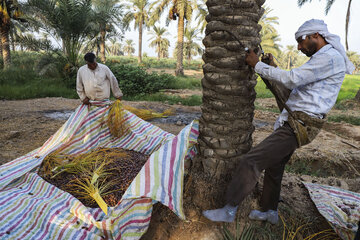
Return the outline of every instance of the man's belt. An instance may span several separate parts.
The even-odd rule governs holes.
[[[288,121],[295,134],[298,143],[298,147],[304,146],[309,143],[317,136],[326,120],[325,119],[325,115],[323,119],[311,117],[307,114],[303,112],[299,111],[293,111],[285,104],[289,96],[291,91],[281,84],[262,78],[267,87],[274,95],[276,99],[280,112],[285,108],[289,114]]]

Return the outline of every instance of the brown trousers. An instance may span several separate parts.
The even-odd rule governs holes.
[[[228,187],[226,194],[226,203],[235,206],[239,205],[244,199],[254,188],[262,171],[265,170],[264,184],[260,205],[263,211],[272,210],[276,210],[277,208],[280,195],[281,183],[285,166],[298,146],[297,140],[293,130],[286,121],[283,126],[274,131],[274,132],[246,154],[241,157],[239,164]]]

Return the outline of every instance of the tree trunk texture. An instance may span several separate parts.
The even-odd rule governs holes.
[[[0,39],[0,56],[2,59],[3,52],[2,47],[2,43]],[[1,33],[0,36],[1,38]]]
[[[100,58],[103,63],[107,62],[106,61],[105,50],[105,36],[106,34],[105,27],[104,25],[100,32]]]
[[[360,87],[355,97],[356,102],[357,101],[360,102]]]
[[[138,63],[141,63],[142,61],[142,35],[143,25],[142,20],[140,20],[139,27],[139,46],[138,59]]]
[[[15,52],[16,50],[15,43],[15,39],[13,31],[8,32],[10,33],[9,37],[10,36],[12,51]]]
[[[158,54],[157,59],[160,60],[161,54],[161,50],[160,43],[158,43],[157,46]]]
[[[184,14],[181,10],[180,13],[178,20],[178,29],[177,52],[177,60],[175,74],[177,76],[182,76],[184,75],[183,62],[183,50],[184,32]]]
[[[202,156],[200,165],[211,178],[218,179],[228,178],[238,162],[240,156],[250,150],[252,143],[252,135],[254,128],[252,123],[254,114],[254,103],[256,96],[254,88],[257,82],[254,72],[245,62],[245,47],[254,48],[261,42],[259,31],[262,27],[257,23],[264,11],[261,7],[265,0],[238,0],[234,1],[228,0],[208,0],[206,4],[209,10],[209,14],[206,18],[207,22],[206,35],[203,41],[205,47],[203,71],[204,76],[202,80],[203,94],[202,115],[200,122],[199,150]],[[231,31],[241,43],[235,40],[233,36],[223,30]]]
[[[10,24],[2,24],[1,26],[0,33],[2,48],[2,54],[4,65],[4,69],[8,68],[11,64],[10,45],[9,40],[9,36]]]

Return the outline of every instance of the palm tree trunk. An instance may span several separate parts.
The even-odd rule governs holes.
[[[1,40],[0,41],[0,55],[1,59],[2,57],[3,53],[2,55],[3,51]],[[0,34],[0,36],[1,36],[1,35]]]
[[[291,60],[291,56],[288,57],[287,69],[290,69]]]
[[[160,43],[157,44],[158,55],[157,59],[160,60],[161,54],[161,50]]]
[[[102,28],[100,32],[100,58],[102,62],[106,62],[105,51],[105,37],[106,33],[105,28]],[[104,25],[103,27],[105,27]]]
[[[348,32],[349,24],[350,16],[350,12],[351,4],[352,0],[349,0],[347,11],[346,20],[346,25],[345,32],[346,30],[345,41],[346,51],[348,51]]]
[[[178,21],[178,32],[177,51],[177,59],[176,68],[175,72],[176,76],[182,76],[184,75],[183,62],[183,49],[184,31],[184,14],[181,10],[180,13]]]
[[[16,51],[15,44],[15,39],[13,31],[10,31],[10,37],[11,41],[12,51],[15,52]]]
[[[254,114],[254,103],[256,95],[254,88],[257,82],[255,74],[245,63],[245,47],[255,48],[260,42],[260,28],[258,22],[264,10],[260,6],[265,2],[260,0],[231,3],[226,0],[208,0],[206,4],[209,10],[207,18],[206,35],[203,41],[205,48],[203,59],[205,63],[203,67],[204,76],[202,80],[203,96],[202,115],[200,119],[200,134],[199,138],[201,158],[201,165],[206,173],[214,179],[228,179],[234,167],[238,164],[239,156],[249,151],[252,144],[252,135],[254,128],[252,122]],[[242,46],[228,33],[223,30],[231,31],[241,42]]]
[[[8,24],[2,24],[0,31],[1,42],[2,46],[2,54],[4,65],[4,69],[10,67],[11,63],[10,45],[9,40],[9,35],[10,25]]]
[[[142,34],[143,22],[141,18],[139,25],[139,46],[138,59],[138,63],[141,63],[142,61],[142,36],[143,32]]]
[[[360,102],[360,87],[355,97],[356,102],[357,101]]]

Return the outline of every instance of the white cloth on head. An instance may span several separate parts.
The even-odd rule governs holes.
[[[323,20],[313,19],[307,21],[300,26],[298,30],[295,34],[295,39],[297,39],[302,36],[304,35],[308,35],[316,33],[318,33],[331,45],[342,55],[345,61],[346,67],[346,73],[351,75],[355,68],[353,64],[348,58],[346,54],[346,52],[343,46],[340,42],[340,37],[337,35],[329,33],[327,26]]]

